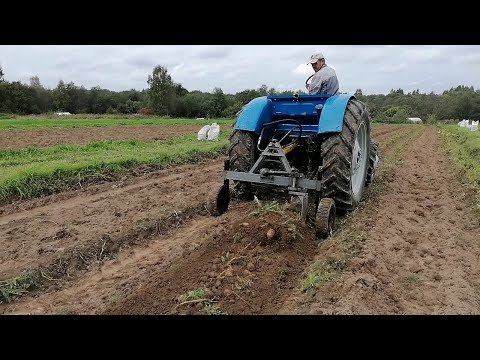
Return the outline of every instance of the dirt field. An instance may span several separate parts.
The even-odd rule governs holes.
[[[231,202],[227,213],[219,217],[210,217],[205,210],[206,193],[221,177],[223,159],[169,169],[121,182],[101,184],[77,191],[0,207],[0,279],[11,278],[26,269],[41,269],[40,287],[13,302],[0,305],[2,314],[431,314],[480,314],[479,218],[475,217],[467,188],[460,183],[440,149],[439,137],[434,127],[392,126],[375,127],[374,137],[380,144],[382,160],[378,182],[368,192],[364,205],[345,219],[339,219],[339,226],[333,237],[319,243],[314,240],[311,229],[278,213],[269,213],[257,216],[248,215],[257,208],[254,203]],[[309,289],[302,288],[301,282],[312,265],[327,261],[329,265],[328,279]]]
[[[67,144],[83,144],[105,140],[122,140],[127,139],[150,140],[161,140],[175,135],[196,134],[201,127],[197,125],[190,125],[186,126],[137,126],[89,128],[48,129],[28,130],[16,130],[0,131],[0,149],[16,149],[32,147],[39,148]],[[227,125],[221,127],[227,128]]]

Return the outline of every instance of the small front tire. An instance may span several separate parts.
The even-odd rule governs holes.
[[[336,210],[335,201],[331,198],[322,198],[319,203],[316,218],[316,232],[317,238],[326,238],[332,235],[333,231],[335,227],[335,220]]]
[[[221,215],[227,211],[229,205],[230,199],[230,192],[229,187],[227,182],[222,184],[216,184],[212,189],[208,195],[207,198],[206,208],[209,213],[213,216],[217,216]]]

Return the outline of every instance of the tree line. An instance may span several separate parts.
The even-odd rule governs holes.
[[[0,113],[21,115],[40,114],[60,111],[75,114],[138,114],[188,118],[203,117],[207,118],[232,117],[246,104],[256,97],[271,95],[305,94],[305,91],[277,91],[264,85],[257,89],[249,89],[233,94],[225,94],[218,86],[211,92],[189,91],[180,84],[174,82],[166,67],[160,66],[155,67],[147,79],[148,88],[140,90],[113,91],[96,86],[88,89],[73,82],[66,83],[61,79],[53,90],[43,87],[38,76],[31,77],[29,85],[17,81],[5,82],[3,70],[0,66]],[[366,103],[373,121],[398,123],[404,122],[407,117],[419,117],[428,122],[447,120],[480,119],[480,90],[476,90],[471,86],[459,85],[440,94],[424,94],[417,90],[407,93],[400,89],[392,89],[389,94],[363,95],[361,88],[356,90],[355,96]]]

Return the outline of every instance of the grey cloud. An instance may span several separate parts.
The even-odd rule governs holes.
[[[389,64],[382,66],[379,68],[379,72],[392,73],[394,73],[399,72],[407,67],[407,64],[405,63],[400,63],[398,64]]]
[[[227,46],[223,47],[217,46],[207,46],[209,47],[199,49],[196,53],[195,56],[200,59],[213,59],[224,58],[228,56],[232,51],[231,47]]]
[[[125,63],[134,67],[143,68],[148,68],[153,70],[153,68],[157,65],[156,61],[148,57],[147,57],[140,55],[136,55],[126,59]]]
[[[469,65],[471,65],[477,68],[480,66],[480,53],[475,53],[477,54],[468,54],[462,57],[455,57],[455,63]],[[474,76],[474,74],[471,75]]]

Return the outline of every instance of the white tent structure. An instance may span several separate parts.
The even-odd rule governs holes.
[[[407,121],[410,122],[418,124],[421,124],[422,123],[422,119],[420,118],[406,118]]]
[[[459,128],[460,127],[469,129],[471,131],[478,131],[479,129],[479,122],[478,120],[476,121],[464,119],[458,123]]]

